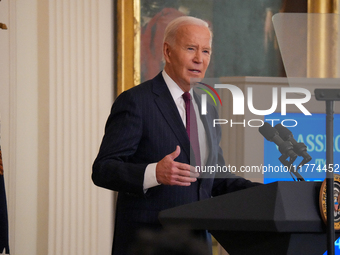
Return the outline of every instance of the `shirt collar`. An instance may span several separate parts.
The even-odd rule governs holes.
[[[182,97],[183,91],[172,79],[166,72],[164,69],[162,72],[163,77],[168,88],[175,102],[178,98]]]
[[[162,73],[164,80],[175,102],[178,98],[181,98],[184,92],[183,91],[173,80],[166,72],[167,71],[163,70]],[[192,89],[189,91],[191,95],[192,93]]]

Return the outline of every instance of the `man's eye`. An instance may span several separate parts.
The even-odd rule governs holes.
[[[206,50],[204,51],[203,52],[203,53],[208,54],[210,55],[210,51]]]
[[[192,47],[188,47],[188,50],[194,50],[194,48]]]

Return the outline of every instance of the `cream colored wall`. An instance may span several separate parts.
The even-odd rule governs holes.
[[[0,35],[2,47],[0,52],[1,66],[6,65],[0,72],[0,108],[2,132],[2,146],[10,228],[10,244],[11,254],[39,255],[54,254],[109,254],[112,240],[113,216],[112,193],[94,186],[90,179],[91,165],[99,145],[105,123],[113,98],[113,55],[113,9],[111,0],[79,0],[75,1],[39,0],[1,0],[0,5],[2,16],[9,29]],[[65,110],[74,116],[81,108],[91,112],[90,116],[77,116],[77,125],[71,125],[72,119],[54,114],[68,106]],[[73,104],[67,89],[74,89],[76,96],[85,99]],[[91,128],[78,130],[79,126],[91,123]],[[78,136],[77,144],[64,138]],[[82,152],[84,147],[91,148],[71,158],[72,152]],[[58,163],[68,162],[67,167],[57,168]],[[77,63],[68,69],[60,70],[69,63]],[[68,83],[60,82],[63,78],[72,76]],[[72,24],[80,30],[69,32]],[[62,91],[57,95],[53,92],[59,87]],[[85,67],[81,60],[87,63]],[[59,44],[61,38],[64,43]]]
[[[39,135],[38,122],[38,70],[37,25],[37,5],[36,1],[16,1],[16,52],[17,57],[16,68],[16,128],[15,132],[16,140],[16,149],[15,204],[15,211],[10,213],[10,217],[14,217],[14,222],[11,218],[11,223],[15,225],[10,227],[12,232],[11,237],[15,235],[14,254],[24,254],[28,247],[37,254],[38,215],[45,217],[46,212],[39,212],[37,207],[38,201],[38,176],[39,172],[38,163],[38,158],[39,154],[38,147],[38,139]]]

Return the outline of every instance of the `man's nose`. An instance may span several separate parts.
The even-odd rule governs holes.
[[[196,51],[195,56],[193,60],[195,63],[202,63],[203,62],[202,53],[200,51]]]

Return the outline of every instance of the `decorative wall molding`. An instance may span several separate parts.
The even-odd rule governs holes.
[[[67,1],[51,0],[49,8],[50,50],[49,125],[49,237],[48,254],[62,254],[66,255],[85,254],[109,254],[111,249],[113,224],[112,226],[113,211],[112,194],[97,187],[91,182],[91,168],[102,137],[105,123],[113,97],[112,72],[112,44],[112,12],[110,1],[85,0]]]

